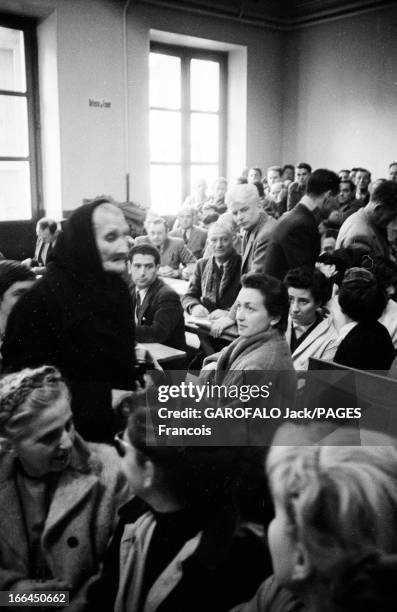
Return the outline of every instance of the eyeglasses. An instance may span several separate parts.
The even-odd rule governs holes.
[[[115,434],[114,439],[116,449],[120,457],[124,457],[126,454],[128,449],[132,448],[132,445],[129,443],[124,439],[125,432],[124,430]]]

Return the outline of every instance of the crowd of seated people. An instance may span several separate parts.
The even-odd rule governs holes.
[[[190,610],[261,612],[345,612],[393,611],[397,560],[396,439],[366,432],[369,447],[357,445],[354,430],[321,433],[314,443],[309,425],[294,431],[292,440],[304,439],[296,446],[281,429],[266,457],[266,471],[276,509],[267,538],[273,565],[263,541],[255,535],[264,501],[254,500],[255,529],[244,524],[243,486],[250,482],[239,468],[258,471],[258,455],[241,448],[149,445],[153,404],[139,389],[146,384],[137,360],[136,343],[156,343],[186,353],[185,366],[197,352],[187,342],[186,327],[196,325],[201,352],[199,384],[229,387],[273,383],[271,399],[279,407],[294,407],[301,373],[308,370],[310,357],[348,368],[387,373],[395,359],[397,343],[397,267],[393,228],[397,218],[397,163],[391,162],[386,178],[371,179],[371,172],[361,167],[336,172],[302,163],[292,166],[253,167],[236,180],[217,179],[210,196],[205,180],[199,180],[193,194],[181,204],[173,230],[168,233],[168,220],[151,210],[143,234],[132,238],[122,210],[108,197],[99,197],[78,207],[52,242],[51,251],[38,271],[31,262],[0,261],[0,326],[3,377],[0,381],[0,524],[5,527],[0,538],[0,590],[69,590],[71,610],[184,612]],[[130,398],[128,423],[123,432],[111,398],[120,390]],[[261,449],[269,446],[269,432],[257,427],[243,438]],[[39,226],[42,252],[50,227]],[[268,486],[260,479],[265,498]],[[113,446],[125,457],[117,459]]]

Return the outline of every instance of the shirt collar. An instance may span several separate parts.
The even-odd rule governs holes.
[[[357,322],[353,321],[349,321],[349,322],[343,325],[340,330],[339,335],[339,342],[341,342],[348,334],[357,324]]]

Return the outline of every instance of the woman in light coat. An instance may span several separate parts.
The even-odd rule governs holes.
[[[70,603],[68,609],[77,612],[84,609],[87,588],[99,572],[101,562],[114,528],[118,508],[128,497],[129,491],[116,453],[111,447],[97,444],[88,444],[74,431],[68,390],[58,371],[54,367],[44,366],[34,370],[26,369],[3,378],[0,383],[0,589],[31,593],[38,590],[69,591]]]

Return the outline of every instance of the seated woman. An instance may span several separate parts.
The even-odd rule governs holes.
[[[68,590],[70,601],[68,609],[74,612],[84,610],[88,585],[94,580],[114,529],[118,507],[127,500],[129,491],[116,452],[109,446],[85,443],[74,430],[68,390],[58,371],[54,367],[44,366],[33,370],[28,368],[5,377],[0,381],[0,522],[1,526],[0,549],[0,591],[13,590],[28,593],[37,590]]]
[[[119,511],[121,519],[104,565],[102,580],[91,590],[88,610],[114,610],[118,612],[136,612],[140,610],[160,610],[164,612],[224,612],[243,600],[247,593],[254,592],[263,575],[269,574],[268,556],[261,537],[239,519],[239,497],[255,464],[253,449],[210,447],[182,447],[157,445],[149,425],[156,416],[156,411],[149,412],[143,407],[136,407],[131,415],[127,429],[117,437],[120,453],[125,455],[125,465],[136,497]]]
[[[331,286],[329,281],[322,272],[316,269],[307,267],[301,267],[289,271],[284,279],[284,283],[287,288],[289,297],[289,317],[286,338],[290,348],[295,370],[307,370],[310,357],[326,360],[333,360],[338,344],[338,334],[332,323],[331,317],[324,313],[323,308],[330,298],[331,292]]]
[[[328,438],[327,445],[314,445],[307,435],[306,428],[291,426],[280,431],[267,459],[267,470],[275,506],[275,517],[268,529],[268,540],[275,574],[263,584],[252,601],[233,610],[233,612],[303,612],[307,611],[336,612],[391,612],[395,610],[397,563],[397,530],[395,518],[397,511],[397,458],[396,441],[382,434],[363,430],[358,434],[357,430],[340,428]],[[365,445],[360,446],[360,435]]]
[[[389,332],[378,320],[385,309],[387,301],[387,294],[380,286],[376,278],[369,270],[362,268],[351,268],[346,272],[341,285],[338,296],[339,305],[348,322],[340,329],[340,343],[334,357],[336,363],[350,367],[365,370],[389,370],[395,355],[395,350]]]
[[[217,221],[210,229],[208,235],[208,242],[212,252],[211,256],[200,259],[197,263],[187,291],[182,300],[182,305],[188,313],[198,317],[209,317],[210,313],[215,313],[220,310],[227,311],[234,303],[240,288],[241,256],[236,253],[233,244],[233,232],[228,224]]]
[[[296,389],[296,375],[287,343],[284,337],[288,314],[288,294],[281,282],[271,276],[257,273],[244,274],[241,280],[242,287],[237,298],[237,309],[236,320],[239,337],[219,352],[206,358],[200,376],[202,382],[210,381],[217,385],[229,385],[252,384],[259,385],[263,382],[268,382],[270,372],[272,385],[271,400],[273,406],[281,407],[294,405]]]

